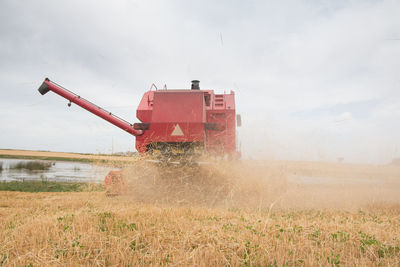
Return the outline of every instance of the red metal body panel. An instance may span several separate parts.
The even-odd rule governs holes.
[[[212,123],[216,123],[224,130],[220,131],[207,131],[207,141],[205,145],[206,149],[209,153],[218,154],[232,154],[236,152],[236,117],[235,110],[234,93],[232,90],[230,94],[214,94],[212,91],[211,97],[211,101],[210,108],[207,112],[207,122]]]
[[[144,94],[136,112],[136,117],[142,122],[146,123],[150,123],[152,118],[152,114],[154,95],[154,91],[149,91]]]
[[[143,135],[136,137],[136,149],[141,153],[145,153],[148,147],[151,143],[162,142],[197,142],[202,143],[206,152],[215,155],[223,155],[228,154],[232,155],[236,153],[236,120],[234,96],[233,90],[230,94],[214,94],[214,90],[162,90],[158,91],[149,91],[145,93],[139,105],[137,112],[137,118],[145,123],[150,123],[150,129],[145,131]],[[210,130],[205,129],[204,123],[215,123],[218,129]],[[172,134],[177,124],[182,131],[182,135],[177,136]]]
[[[200,91],[190,90],[180,90],[168,91],[156,91],[154,94],[154,100],[152,116],[152,122],[205,122],[204,93]]]

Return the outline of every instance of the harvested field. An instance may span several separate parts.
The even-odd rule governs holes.
[[[329,209],[318,210],[312,209],[298,210],[276,209],[255,211],[251,212],[238,209],[212,209],[201,207],[172,207],[135,203],[128,197],[107,198],[103,193],[26,193],[0,192],[0,241],[0,262],[4,265],[26,266],[61,265],[74,266],[78,264],[108,266],[147,265],[244,266],[258,265],[265,266],[293,266],[384,265],[398,266],[400,241],[400,205],[372,206],[355,211],[349,211]]]
[[[328,170],[323,177],[321,168],[305,182],[300,178],[316,163],[305,163],[295,166],[277,162],[221,164],[182,168],[164,167],[138,162],[124,170],[124,176],[128,179],[125,195],[109,197],[103,192],[51,193],[32,193],[0,192],[0,240],[4,240],[0,245],[0,262],[4,265],[62,265],[73,266],[77,265],[126,266],[130,265],[261,266],[356,266],[384,265],[398,266],[400,262],[400,197],[398,193],[400,172],[392,167],[370,166],[366,174],[357,166],[344,165],[342,169],[324,166]]]

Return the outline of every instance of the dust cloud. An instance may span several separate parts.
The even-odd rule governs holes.
[[[213,208],[234,208],[258,210],[273,209],[303,209],[326,208],[354,210],[366,207],[384,205],[400,205],[400,167],[391,165],[384,166],[361,164],[348,164],[313,162],[275,161],[266,161],[245,160],[235,162],[219,161],[201,165],[188,166],[162,165],[141,161],[123,169],[123,176],[126,183],[126,196],[136,202],[161,205],[182,206],[197,206]]]

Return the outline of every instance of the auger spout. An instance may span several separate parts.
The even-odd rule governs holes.
[[[134,125],[116,116],[110,112],[98,106],[68,90],[53,82],[46,78],[38,90],[42,95],[46,94],[47,92],[51,91],[70,101],[69,106],[72,102],[92,113],[107,121],[125,131],[135,136],[141,136],[145,131],[134,129]]]

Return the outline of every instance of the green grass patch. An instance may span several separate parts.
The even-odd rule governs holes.
[[[32,192],[78,192],[99,191],[104,191],[102,184],[97,184],[61,182],[43,181],[25,181],[21,182],[13,181],[11,182],[0,182],[0,191],[9,191]]]
[[[50,162],[30,161],[22,161],[14,164],[10,165],[9,169],[15,169],[19,170],[23,169],[27,170],[32,171],[38,170],[45,171],[49,170],[52,165],[52,163]]]
[[[0,162],[0,173],[3,169],[3,162]]]

